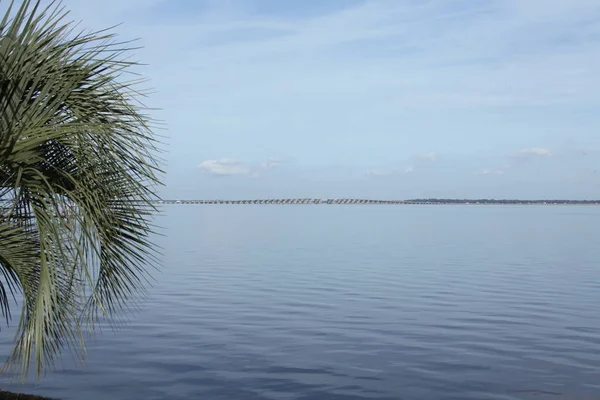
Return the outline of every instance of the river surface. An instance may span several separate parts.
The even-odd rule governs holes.
[[[170,399],[292,400],[385,399],[600,399],[600,206],[374,206],[168,205],[158,220],[166,235],[156,240],[163,248],[163,265],[144,303],[118,332],[106,331],[90,340],[86,365],[74,367],[68,363],[36,384],[2,384],[4,388],[60,398],[89,400]],[[10,331],[2,330],[0,353],[9,353]]]

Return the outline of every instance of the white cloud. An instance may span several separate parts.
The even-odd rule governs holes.
[[[501,175],[505,174],[507,170],[526,166],[528,163],[533,161],[533,159],[551,157],[552,155],[551,151],[547,148],[533,147],[535,148],[524,149],[517,152],[509,157],[508,163],[504,164],[503,167],[496,169],[485,169],[480,172],[483,175]]]
[[[379,169],[371,169],[366,172],[367,177],[368,176],[385,176],[390,174],[390,171],[387,171]]]
[[[421,154],[417,157],[424,159],[425,159],[432,161],[436,161],[437,157],[436,153],[435,152],[431,152],[429,153]]]
[[[292,158],[286,157],[271,157],[261,164],[262,168],[266,169],[270,169],[292,161]]]
[[[198,168],[207,173],[219,176],[232,176],[236,175],[241,176],[250,176],[255,177],[267,170],[275,167],[284,162],[283,159],[275,158],[270,158],[264,162],[255,164],[242,162],[237,160],[227,158],[223,158],[218,160],[205,160],[198,165]]]
[[[230,159],[222,159],[218,160],[205,160],[197,166],[202,170],[211,174],[216,175],[248,175],[251,173],[251,169],[246,165],[238,161]]]
[[[493,170],[485,169],[480,173],[483,175],[502,175],[506,172],[505,171],[501,169]]]
[[[403,169],[398,168],[380,169],[371,169],[366,172],[367,177],[368,176],[372,176],[377,177],[397,175],[406,174],[412,173],[414,170],[413,166],[409,166]]]
[[[437,155],[433,152],[429,152],[431,153],[415,154],[405,161],[408,165],[405,167],[401,167],[397,166],[392,168],[377,168],[369,170],[365,173],[369,176],[383,176],[396,175],[409,174],[415,172],[415,164],[418,169],[420,164],[424,161],[428,161],[433,162],[437,160]]]
[[[524,156],[537,156],[548,157],[552,155],[552,154],[549,149],[543,148],[532,148],[528,149],[520,150],[519,155]]]

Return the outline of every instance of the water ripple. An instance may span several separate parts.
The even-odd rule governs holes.
[[[600,301],[600,230],[595,222],[600,216],[599,209],[535,207],[360,207],[350,208],[172,207],[160,224],[169,228],[160,243],[166,250],[163,269],[145,304],[116,334],[106,333],[90,342],[88,362],[83,368],[68,364],[38,385],[6,387],[66,399],[272,399],[276,400],[399,399],[600,399],[600,320],[596,309]],[[9,343],[7,339],[0,348],[7,354]]]

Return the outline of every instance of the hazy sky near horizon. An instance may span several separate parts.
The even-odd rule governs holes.
[[[122,39],[140,38],[135,58],[149,65],[140,69],[155,90],[147,104],[162,109],[152,114],[165,122],[167,172],[164,198],[351,197],[390,198],[438,197],[555,198],[600,198],[600,2],[596,0],[105,0],[64,0],[64,4],[81,27],[96,29],[123,23],[114,29]]]

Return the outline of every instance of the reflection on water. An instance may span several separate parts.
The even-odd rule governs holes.
[[[158,240],[165,249],[163,270],[155,275],[156,282],[145,305],[129,317],[129,322],[115,334],[106,332],[89,343],[89,353],[85,367],[66,366],[36,385],[2,385],[10,389],[69,399],[320,399],[600,399],[600,320],[597,309],[600,299],[600,207],[451,206],[168,206],[159,223],[167,229],[167,236]],[[8,354],[10,335],[3,330],[1,352]]]

